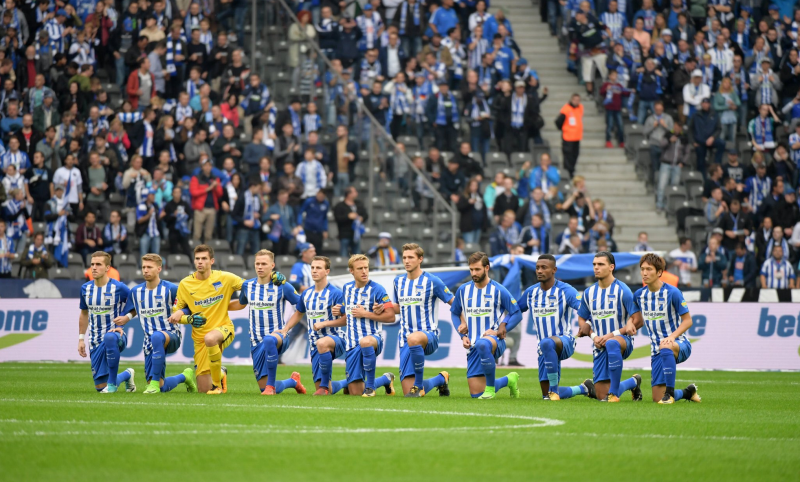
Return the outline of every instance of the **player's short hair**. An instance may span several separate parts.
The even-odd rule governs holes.
[[[330,270],[331,266],[331,263],[329,258],[325,256],[316,256],[312,258],[312,263],[315,261],[321,261],[324,263],[325,269]]]
[[[264,256],[268,256],[274,262],[275,257],[273,252],[265,249],[261,249],[255,254],[254,259],[255,257]]]
[[[595,254],[595,258],[606,258],[608,261],[610,265],[615,265],[615,259],[612,253],[608,251],[600,251]]]
[[[142,264],[146,261],[152,262],[156,264],[156,266],[161,267],[163,264],[163,260],[161,256],[157,254],[153,253],[148,253],[141,257]]]
[[[407,243],[402,246],[401,250],[401,254],[406,251],[413,251],[418,258],[424,258],[424,250],[418,244],[414,243]]]
[[[212,247],[208,245],[204,244],[203,244],[196,246],[194,249],[194,253],[195,257],[198,253],[202,253],[205,252],[209,253],[209,257],[214,260],[214,251]]]
[[[664,259],[660,256],[654,253],[645,253],[640,259],[639,264],[640,268],[645,262],[649,264],[655,268],[657,272],[660,271],[664,271],[666,267],[666,263]]]
[[[366,256],[362,254],[354,254],[349,258],[348,263],[348,267],[349,269],[353,269],[355,263],[359,261],[365,261],[369,262],[369,258]]]
[[[97,251],[93,253],[92,252],[91,258],[103,258],[104,262],[104,263],[107,267],[111,265],[111,260],[112,258],[110,254],[104,251]]]
[[[549,254],[543,254],[539,256],[537,261],[540,260],[544,260],[551,261],[555,266],[556,264],[556,259],[553,255]]]
[[[490,262],[488,257],[486,253],[480,251],[474,253],[469,256],[468,261],[468,265],[474,264],[479,262],[485,267],[489,266]]]

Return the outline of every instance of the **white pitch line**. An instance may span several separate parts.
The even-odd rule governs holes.
[[[792,382],[770,381],[743,381],[735,380],[703,380],[681,379],[676,379],[676,381],[703,384],[725,384],[758,385],[800,385],[800,382]]]
[[[566,436],[583,436],[601,438],[613,437],[620,438],[672,439],[691,440],[737,441],[754,442],[795,442],[800,441],[800,438],[779,438],[775,437],[767,438],[762,438],[742,436],[711,436],[693,435],[651,434],[610,433],[572,432],[548,432],[547,435]]]

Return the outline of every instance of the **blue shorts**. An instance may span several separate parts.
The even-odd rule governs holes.
[[[107,383],[109,372],[106,357],[106,352],[103,342],[98,347],[90,351],[91,368],[95,385]],[[118,344],[120,349],[120,353],[122,353],[127,344],[127,336],[124,334],[118,336]]]
[[[601,351],[595,351],[593,367],[593,379],[594,383],[610,380],[610,373],[608,367],[608,358],[607,351],[604,347]],[[627,359],[633,350],[633,339],[627,335],[621,335],[626,341],[626,348],[622,354],[623,360]]]
[[[473,345],[467,353],[468,368],[467,369],[467,378],[480,377],[485,376],[481,365],[480,357],[477,350]],[[495,360],[499,359],[503,354],[506,348],[506,344],[505,340],[498,340],[498,338],[494,336],[490,336],[498,344],[494,354]]]
[[[659,355],[651,356],[651,386],[666,385],[666,380],[663,371],[662,362]],[[676,340],[679,346],[679,353],[676,362],[679,364],[687,360],[691,354],[692,349],[691,344],[688,340],[683,341],[679,340]]]
[[[576,343],[575,337],[563,335],[557,337],[561,340],[563,347],[559,356],[558,375],[560,382],[560,375],[561,369],[560,362],[569,358],[574,354]],[[538,353],[538,361],[539,381],[548,381],[544,358],[539,347]]]
[[[154,373],[152,363],[152,352],[145,355],[145,368],[146,378],[148,382],[152,380],[160,380],[165,378],[166,362],[162,367],[159,373]],[[169,354],[177,352],[181,345],[181,340],[179,336],[171,332],[169,335],[170,340],[165,348],[165,353]]]
[[[403,379],[410,376],[414,376],[414,367],[410,355],[410,346],[407,344],[400,348],[400,367],[399,365],[400,378]],[[424,351],[425,356],[432,355],[438,348],[439,341],[437,335],[433,332],[424,331],[428,341]]]
[[[359,344],[346,352],[346,372],[347,384],[366,379],[365,378],[363,367],[363,359],[361,347]],[[378,334],[374,334],[372,335],[367,335],[373,337],[377,340],[378,344],[376,351],[376,356],[381,354],[384,343],[382,337]]]
[[[266,354],[265,345],[263,341],[254,347],[251,347],[251,357],[253,361],[253,368],[254,374],[257,380],[267,377]],[[285,352],[291,341],[290,336],[277,333],[282,338],[282,343],[278,350],[279,355]],[[271,334],[266,336],[272,336]]]
[[[319,365],[319,354],[315,347],[311,351],[311,359],[313,378],[314,382],[320,381],[322,379],[320,366]],[[335,341],[335,348],[333,354],[333,359],[341,358],[345,351],[345,345],[344,341],[341,337],[334,335],[327,335]]]

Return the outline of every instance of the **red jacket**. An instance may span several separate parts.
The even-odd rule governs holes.
[[[208,193],[206,190],[206,185],[201,184],[196,176],[192,176],[189,189],[191,196],[191,204],[193,210],[201,210],[205,208],[205,204]],[[214,205],[216,210],[219,210],[219,200],[223,194],[223,189],[220,181],[212,192],[214,199]]]
[[[139,91],[140,87],[139,74],[139,69],[135,69],[130,75],[128,79],[126,92],[127,92],[129,100],[133,109],[138,109],[139,99],[140,95]],[[150,97],[155,97],[156,93],[155,88],[155,79],[152,73],[150,73],[152,87]]]

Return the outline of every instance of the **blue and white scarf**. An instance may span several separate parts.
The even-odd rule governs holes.
[[[353,220],[352,227],[354,233],[353,236],[353,242],[359,242],[365,232],[365,227],[359,218],[355,218],[357,219]]]
[[[770,117],[762,119],[759,115],[753,120],[754,126],[754,138],[756,143],[763,146],[774,147],[773,125],[773,121]]]
[[[318,113],[312,114],[308,113],[303,116],[303,124],[305,132],[307,137],[309,133],[313,132],[317,132],[321,130],[322,126],[321,118]]]
[[[484,98],[478,98],[477,96],[473,96],[471,109],[470,116],[472,120],[471,125],[473,127],[479,127],[482,121],[481,114],[489,112],[489,106]]]
[[[28,249],[27,258],[29,260],[35,259],[37,252],[40,256],[40,258],[45,258],[48,254],[46,247],[43,243],[38,249],[34,244],[31,244]]]
[[[440,92],[437,96],[437,116],[435,122],[438,125],[448,125],[445,109],[445,100],[443,94]],[[453,125],[457,125],[459,117],[458,116],[458,108],[456,100],[452,93],[448,93],[448,98],[451,103],[451,122]]]
[[[214,43],[213,40],[213,33],[209,31],[205,32],[201,31],[200,36],[200,42],[206,46],[207,54],[210,54],[213,48]]]
[[[175,41],[171,35],[167,39],[166,61],[167,67],[167,72],[171,75],[175,75],[177,72],[177,67],[183,65],[184,61],[176,61],[175,58],[178,55],[183,55],[181,40]]]
[[[401,11],[400,27],[399,32],[400,37],[406,34],[405,29],[407,23],[408,5],[408,1],[404,1],[400,7]],[[414,3],[413,14],[413,21],[415,26],[419,28],[421,19],[420,12],[420,2],[418,1]]]
[[[414,112],[415,121],[419,123],[427,121],[426,111],[426,107],[428,100],[433,95],[431,83],[426,79],[422,86],[414,86],[412,90],[415,105]]]
[[[519,129],[523,128],[524,122],[524,115],[528,100],[527,95],[523,95],[519,98],[516,93],[512,95],[512,109],[511,124],[512,128]]]
[[[659,96],[663,93],[661,85],[661,76],[653,74],[654,79],[655,77],[656,83],[656,92]],[[637,83],[637,92],[641,92],[643,76],[644,74],[643,73],[639,73]]]
[[[760,104],[772,104],[772,100],[773,86],[769,78],[770,75],[773,75],[773,71],[771,69],[767,72],[759,71],[757,75],[761,76],[761,84],[760,88],[761,98]]]
[[[198,15],[193,15],[188,11],[184,21],[184,28],[190,31],[196,28],[200,29],[200,22],[205,18],[201,11]]]
[[[59,216],[56,220],[48,222],[47,229],[47,235],[45,241],[46,244],[54,246],[54,258],[62,267],[68,267],[68,255],[70,246],[69,237],[69,229],[68,216],[70,212],[70,207],[68,201],[67,192],[60,199],[56,197],[51,200],[52,205],[57,213],[63,210],[66,214]]]
[[[111,246],[106,246],[106,251],[110,250],[116,253],[120,253],[122,251],[121,246],[121,239],[127,236],[127,230],[124,224],[120,224],[116,226],[110,223],[105,225],[103,232],[103,239],[111,241]]]
[[[251,220],[255,223],[251,229],[259,230],[261,226],[260,217],[260,209],[261,211],[260,199],[252,194],[248,188],[244,194],[245,211],[244,212],[244,221],[249,221]]]
[[[293,127],[293,133],[296,137],[300,138],[302,129],[301,119],[299,114],[290,106],[288,109],[290,114],[292,127]]]
[[[468,45],[472,44],[476,44],[475,48],[471,50],[468,50],[468,68],[474,70],[478,69],[481,65],[483,56],[489,48],[489,44],[488,40],[481,38],[476,39],[473,35],[468,39]]]
[[[15,252],[14,242],[10,239],[4,235],[6,233],[0,233],[0,254],[12,253]],[[0,257],[0,273],[6,274],[11,272],[12,268],[12,262],[10,258]]]
[[[4,216],[8,223],[6,231],[6,236],[14,241],[19,240],[22,236],[23,233],[28,231],[25,214],[26,212],[22,202],[13,199],[9,199],[2,204],[2,209]]]
[[[390,111],[392,116],[401,116],[412,113],[406,96],[407,87],[403,84],[399,84],[395,83],[390,98]]]
[[[624,28],[627,24],[625,16],[618,12],[615,13],[605,12],[600,17],[600,22],[610,29],[611,33],[610,38],[617,41],[622,37],[622,33]]]
[[[365,14],[357,17],[356,20],[357,24],[363,35],[358,43],[360,51],[363,51],[375,48],[379,39],[378,35],[378,31],[384,26],[380,16],[377,12],[373,12],[368,17],[365,11]]]

